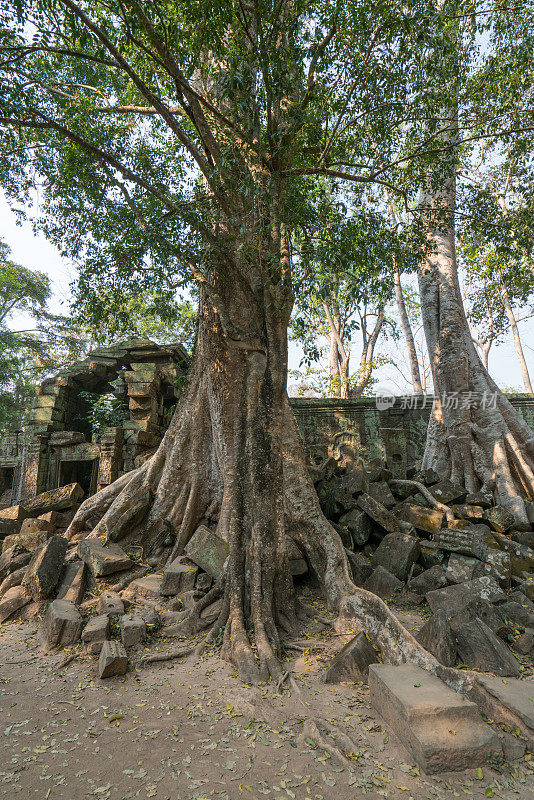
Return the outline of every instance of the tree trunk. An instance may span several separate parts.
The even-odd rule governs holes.
[[[396,300],[398,310],[404,334],[410,365],[412,384],[414,394],[419,395],[423,393],[415,343],[405,303],[399,271],[395,263],[394,272],[394,280]]]
[[[532,393],[533,391],[528,369],[525,359],[517,323],[506,287],[502,285],[501,293],[504,305],[513,334],[515,348],[518,360],[520,365],[525,392]]]
[[[393,663],[414,662],[437,673],[454,686],[461,679],[454,670],[447,670],[419,645],[380,598],[352,584],[348,560],[340,537],[323,515],[306,466],[301,438],[286,393],[287,325],[265,318],[266,352],[230,345],[222,333],[217,316],[204,295],[201,299],[198,338],[189,377],[170,426],[155,454],[139,468],[125,475],[83,503],[65,535],[71,540],[97,535],[107,540],[141,544],[145,560],[151,554],[168,561],[180,554],[200,523],[217,531],[229,544],[230,553],[223,576],[209,593],[201,599],[183,624],[184,634],[199,631],[206,625],[200,612],[217,599],[223,597],[221,614],[207,635],[212,642],[223,632],[222,657],[235,664],[244,682],[281,678],[281,636],[292,631],[298,610],[286,552],[288,537],[298,543],[322,589],[330,609],[339,611],[342,623],[365,630],[381,649],[384,660]],[[149,490],[151,495],[150,508],[141,522],[135,516],[136,501]]]
[[[428,235],[432,251],[419,268],[419,283],[423,321],[437,399],[429,424],[423,466],[433,468],[441,475],[474,491],[482,487],[495,493],[497,501],[514,513],[518,527],[530,527],[522,497],[534,497],[534,434],[496,385],[483,365],[472,340],[464,310],[457,273],[454,224],[455,182],[453,175],[446,190],[429,199],[427,206]],[[432,221],[437,210],[442,218],[439,222]]]
[[[360,364],[360,368],[357,381],[351,392],[351,397],[356,398],[360,398],[368,384],[372,373],[373,366],[374,350],[384,322],[384,309],[380,306],[377,316],[376,322],[372,332],[368,337],[365,330],[362,325],[362,333],[364,337],[364,341]]]

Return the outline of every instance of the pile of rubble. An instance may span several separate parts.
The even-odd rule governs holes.
[[[514,517],[483,493],[472,494],[431,472],[411,470],[409,481],[396,478],[381,464],[341,466],[332,458],[310,469],[324,513],[338,531],[347,552],[354,582],[397,606],[417,606],[432,613],[418,634],[419,641],[446,666],[464,665],[500,676],[517,676],[527,667],[534,648],[534,532],[514,530]],[[163,626],[166,636],[180,635],[180,619],[221,574],[229,546],[215,532],[200,524],[183,554],[167,565],[170,544],[146,564],[140,547],[101,542],[96,537],[70,543],[63,535],[84,495],[79,484],[71,484],[0,511],[0,621],[42,615],[42,640],[46,650],[82,642],[86,651],[98,657],[101,678],[127,671],[128,651],[140,648],[147,637]],[[290,568],[295,579],[304,580],[309,568],[297,545],[290,544]],[[201,612],[207,623],[218,618],[220,599]]]
[[[421,472],[411,469],[407,480],[395,479],[383,465],[340,467],[332,458],[311,470],[323,511],[337,530],[347,551],[355,583],[397,605],[428,605],[431,616],[417,635],[418,640],[446,666],[464,665],[502,676],[518,676],[521,670],[521,659],[534,656],[534,531],[514,530],[514,516],[483,492],[470,494],[462,487],[441,479],[431,469]],[[527,502],[527,509],[534,521],[534,503]]]

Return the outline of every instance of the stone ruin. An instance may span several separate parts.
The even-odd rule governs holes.
[[[44,381],[37,390],[34,406],[30,411],[24,430],[3,437],[0,443],[0,509],[47,491],[76,482],[80,484],[86,496],[90,496],[142,462],[158,445],[170,421],[189,362],[187,353],[181,344],[158,345],[145,338],[134,338],[91,351],[85,358]],[[118,425],[101,430],[96,440],[91,429],[91,398],[112,394],[122,405],[127,418]]]

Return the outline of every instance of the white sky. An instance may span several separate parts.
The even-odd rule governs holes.
[[[42,234],[36,236],[28,222],[19,226],[4,197],[0,191],[0,237],[11,247],[13,260],[28,268],[45,272],[51,278],[52,294],[50,308],[53,313],[68,313],[70,286],[75,277],[75,269]],[[501,346],[491,348],[489,365],[491,373],[501,387],[524,391],[510,331]],[[385,342],[380,346],[379,352],[388,353],[397,366],[389,365],[380,368],[377,372],[378,383],[376,388],[385,389],[400,394],[410,392],[410,388],[401,378],[399,368],[408,376],[409,372],[401,338],[398,344]],[[519,324],[527,364],[532,378],[534,378],[534,318]],[[297,369],[302,355],[301,348],[290,342],[289,355],[289,369]],[[360,343],[356,337],[351,350],[351,362],[353,371],[358,367]],[[13,329],[21,329],[31,326],[31,321],[20,314],[13,322]],[[518,311],[518,319],[523,315]]]

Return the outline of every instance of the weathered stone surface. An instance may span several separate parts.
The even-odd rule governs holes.
[[[458,653],[461,661],[472,668],[502,676],[518,676],[520,672],[518,662],[503,642],[477,616],[473,621],[461,625],[455,631]]]
[[[370,559],[361,553],[355,553],[349,550],[346,551],[352,575],[353,582],[358,586],[362,586],[373,571],[373,568]]]
[[[83,630],[81,638],[88,651],[93,654],[99,654],[105,641],[109,638],[110,628],[109,618],[106,614],[102,614],[90,618],[87,624]]]
[[[524,603],[520,603],[514,600],[507,599],[503,602],[498,604],[496,608],[502,619],[507,620],[517,625],[521,625],[525,627],[534,627],[534,615],[530,607]]]
[[[512,540],[519,544],[534,550],[534,531],[517,531],[512,534]]]
[[[502,618],[497,610],[497,607],[490,602],[481,598],[477,598],[469,603],[450,618],[450,622],[453,632],[466,623],[471,622],[478,617],[496,635],[502,640],[506,640],[508,633],[508,629]]]
[[[292,539],[288,538],[286,545],[289,564],[290,572],[293,577],[301,576],[307,573],[308,569],[307,563],[300,549]]]
[[[437,509],[429,508],[425,508],[415,503],[403,503],[397,513],[400,519],[412,525],[417,530],[434,534],[440,531],[443,521],[444,513]]]
[[[20,530],[21,535],[37,533],[38,532],[46,532],[53,533],[55,530],[55,526],[51,522],[40,519],[28,518],[23,521]]]
[[[396,592],[400,592],[404,585],[398,578],[382,566],[378,566],[374,570],[369,578],[363,583],[363,588],[377,595],[383,599],[389,599],[393,597]]]
[[[364,632],[360,632],[337,653],[326,671],[324,678],[325,683],[337,683],[345,681],[368,682],[369,665],[377,662],[377,653]]]
[[[483,565],[483,573],[494,577],[503,589],[509,589],[511,578],[511,559],[509,553],[492,549],[488,549],[485,561]]]
[[[471,557],[452,552],[450,556],[446,570],[446,576],[449,583],[454,584],[462,583],[471,580],[475,575],[475,569],[480,568],[482,571],[482,565],[480,561]]]
[[[434,541],[437,546],[448,552],[453,552],[477,558],[480,560],[485,560],[489,547],[485,536],[475,528],[480,526],[470,526],[465,531],[448,528],[443,529],[434,536]],[[490,530],[486,528],[486,533],[492,545],[496,545],[491,536]]]
[[[140,616],[133,614],[124,614],[120,620],[120,626],[122,642],[125,648],[134,647],[140,645],[146,637],[146,623]]]
[[[367,491],[368,483],[368,478],[363,468],[353,467],[348,469],[341,479],[341,483],[344,489],[354,498],[362,493]]]
[[[140,598],[153,599],[161,597],[161,589],[164,579],[163,575],[153,574],[149,574],[131,582],[125,591],[124,596],[130,599]]]
[[[16,545],[2,552],[0,556],[0,581],[3,581],[8,575],[26,565],[30,562],[32,555],[23,547],[19,545]]]
[[[367,493],[364,493],[358,497],[357,504],[377,525],[387,533],[391,533],[399,530],[399,522],[393,514],[380,503],[375,500]]]
[[[0,519],[4,520],[8,520],[17,522],[21,522],[24,518],[24,513],[23,509],[21,505],[15,505],[0,510]]]
[[[18,533],[20,528],[19,521],[12,519],[5,519],[0,517],[0,540],[4,538]]]
[[[466,498],[466,490],[460,485],[453,484],[450,480],[444,479],[431,486],[430,490],[435,499],[442,503],[448,505],[452,503],[460,503]]]
[[[470,695],[479,706],[485,716],[499,722],[503,723],[513,729],[519,728],[520,732],[527,740],[527,745],[531,751],[534,746],[534,695],[531,681],[512,678],[503,679],[499,677],[484,675],[477,675],[476,684]]]
[[[341,516],[339,523],[347,527],[351,535],[354,546],[361,547],[369,540],[372,530],[372,525],[368,515],[362,509],[354,509]]]
[[[420,554],[420,545],[418,539],[407,534],[398,532],[388,534],[384,537],[375,552],[372,561],[373,566],[381,566],[397,577],[400,581],[405,581],[407,578],[413,563],[416,561]]]
[[[528,656],[534,653],[534,628],[531,627],[526,629],[523,633],[514,640],[511,645],[516,652],[523,656]]]
[[[24,589],[20,584],[7,590],[0,599],[0,623],[4,622],[30,602],[31,597],[27,595]]]
[[[75,643],[80,637],[83,625],[83,620],[75,605],[64,600],[56,600],[49,605],[42,622],[42,634],[43,646],[48,650],[56,647],[69,645]]]
[[[33,556],[23,580],[23,585],[27,592],[32,598],[41,600],[47,598],[58,584],[68,544],[67,540],[60,536],[52,536]]]
[[[423,567],[427,570],[436,565],[441,566],[443,565],[446,559],[446,553],[434,542],[421,541],[421,554],[419,560]]]
[[[100,654],[98,668],[100,678],[107,678],[126,674],[128,667],[128,658],[123,644],[112,640],[104,641]]]
[[[453,513],[459,518],[476,522],[478,521],[482,521],[483,515],[483,507],[469,504],[456,504],[452,506]]]
[[[389,485],[390,489],[395,496],[403,500],[414,495],[418,489],[412,485],[407,484],[402,480],[390,480]]]
[[[0,584],[0,598],[12,587],[21,585],[24,576],[26,571],[25,566],[16,570],[6,577]]]
[[[458,770],[480,765],[503,752],[495,733],[481,719],[476,705],[447,687],[441,680],[416,665],[393,666],[382,664],[372,664],[369,669],[369,682],[372,706],[381,716],[398,739],[409,752],[420,768],[430,774],[446,770]]]
[[[380,481],[378,482],[370,482],[368,489],[368,494],[374,499],[379,502],[387,508],[390,509],[394,507],[396,503],[396,501],[388,485],[385,481]]]
[[[427,594],[427,592],[442,588],[447,585],[447,578],[444,570],[441,565],[436,565],[424,571],[417,576],[410,579],[406,585],[407,590],[416,594],[423,596]]]
[[[199,571],[198,567],[190,562],[181,555],[165,567],[160,591],[163,596],[171,596],[194,588],[196,579]]]
[[[185,548],[186,555],[196,564],[215,579],[218,579],[221,574],[225,561],[229,554],[228,543],[217,534],[211,531],[205,526],[201,525],[197,529],[188,543]]]
[[[436,484],[440,481],[440,477],[437,472],[430,468],[422,470],[416,475],[416,480],[423,483],[426,486],[431,486]]]
[[[25,517],[36,517],[50,511],[60,511],[70,508],[72,504],[77,502],[84,496],[84,492],[81,486],[77,483],[73,483],[38,495],[30,500],[24,501],[23,506],[23,513]]]
[[[480,492],[469,493],[466,499],[466,503],[471,505],[478,506],[482,507],[483,509],[490,508],[493,504],[493,499],[491,495],[486,493],[482,491],[478,491]]]
[[[32,553],[39,549],[52,535],[52,533],[48,531],[34,531],[36,532],[24,533],[26,534],[20,533],[9,536],[4,539],[2,548],[3,552],[17,545],[21,546]]]
[[[481,598],[493,602],[503,598],[504,594],[494,579],[488,576],[481,576],[465,583],[457,584],[426,593],[427,600],[433,612],[443,611],[448,616],[452,616],[466,606],[472,601]]]
[[[415,636],[421,645],[435,656],[441,664],[451,667],[455,666],[457,659],[457,653],[456,640],[449,621],[444,613],[441,612],[432,616],[422,627]]]
[[[57,599],[62,599],[77,605],[82,602],[85,593],[87,568],[85,563],[76,561],[65,565],[57,593]]]
[[[514,525],[515,519],[513,514],[503,507],[497,505],[484,511],[483,516],[484,519],[495,532],[504,533]]]
[[[98,607],[99,614],[108,616],[113,615],[120,615],[124,614],[124,603],[121,597],[116,592],[110,591],[105,591],[99,596]]]
[[[128,569],[133,565],[133,562],[127,555],[121,547],[115,544],[109,544],[103,545],[99,539],[93,538],[88,538],[81,541],[78,546],[78,555],[87,565],[92,574],[96,577],[104,576]]]
[[[204,572],[201,572],[197,577],[195,584],[195,587],[197,590],[207,592],[211,587],[213,583],[213,580],[211,576]]]

